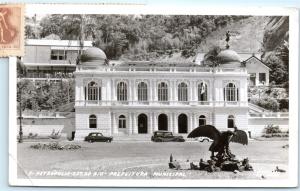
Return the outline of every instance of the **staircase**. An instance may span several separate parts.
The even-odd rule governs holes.
[[[251,103],[248,103],[249,109],[249,111],[253,113],[254,112],[255,113],[259,113],[270,112],[270,111],[259,106]]]
[[[116,135],[113,135],[113,141],[132,141],[134,142],[139,141],[144,142],[151,141],[151,136],[153,135],[149,134],[134,134],[130,135],[126,134],[120,134]]]

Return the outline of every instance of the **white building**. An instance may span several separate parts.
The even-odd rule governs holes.
[[[246,60],[244,62],[249,75],[248,78],[248,85],[251,86],[269,86],[269,74],[270,68],[263,63],[261,59],[254,55],[253,55]]]
[[[190,62],[155,62],[149,61],[107,62],[106,55],[102,50],[93,47],[86,50],[83,55],[84,61],[77,68],[74,74],[76,82],[75,120],[76,128],[75,139],[82,139],[90,132],[98,131],[106,135],[135,134],[150,134],[154,131],[159,130],[166,130],[171,131],[176,134],[186,134],[195,128],[202,124],[212,124],[221,130],[225,130],[231,128],[235,125],[240,129],[247,130],[248,122],[247,70],[241,62],[238,54],[231,50],[222,50],[218,56],[224,61],[216,68],[209,68]]]

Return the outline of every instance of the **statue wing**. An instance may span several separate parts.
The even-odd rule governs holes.
[[[230,141],[233,142],[239,143],[245,145],[249,144],[248,143],[248,137],[246,132],[242,130],[235,130],[234,134],[235,132],[235,134],[231,139]]]
[[[205,137],[207,137],[216,141],[217,140],[219,140],[221,136],[221,132],[213,126],[211,125],[202,125],[204,126],[200,126],[195,129],[191,132],[189,133],[187,138]]]

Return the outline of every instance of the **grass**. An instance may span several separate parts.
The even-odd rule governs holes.
[[[189,162],[198,163],[201,157],[205,160],[209,159],[210,154],[208,151],[209,143],[190,142],[180,143],[167,143],[135,142],[91,143],[77,142],[82,147],[77,150],[35,150],[30,148],[31,143],[18,144],[18,160],[20,164],[18,171],[18,175],[21,179],[30,176],[30,178],[62,178],[61,176],[39,176],[32,174],[27,174],[31,171],[44,171],[77,172],[79,171],[104,173],[103,175],[95,176],[91,175],[85,176],[78,175],[74,176],[65,176],[64,178],[140,178],[151,179],[149,178],[170,179],[176,178],[185,179],[259,179],[263,176],[269,179],[280,179],[288,177],[288,173],[279,173],[271,172],[278,166],[282,169],[288,170],[288,149],[281,147],[289,143],[287,141],[253,141],[247,146],[231,143],[231,149],[238,159],[249,158],[250,162],[254,169],[254,172],[243,172],[235,174],[231,172],[223,172],[209,173],[202,171],[189,170]],[[169,157],[171,153],[176,160],[180,162],[183,170],[172,170],[168,168]],[[146,176],[140,176],[138,173],[131,176],[125,176],[124,172],[133,173],[144,172]],[[124,173],[121,175],[116,173]]]

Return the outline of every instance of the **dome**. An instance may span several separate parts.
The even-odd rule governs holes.
[[[226,49],[227,50],[222,50],[217,56],[217,58],[221,64],[236,62],[241,62],[241,58],[240,57],[236,52],[232,50]]]
[[[105,61],[107,58],[105,53],[100,49],[96,47],[93,47],[86,49],[83,53],[81,57],[81,61],[84,62],[94,62]]]

